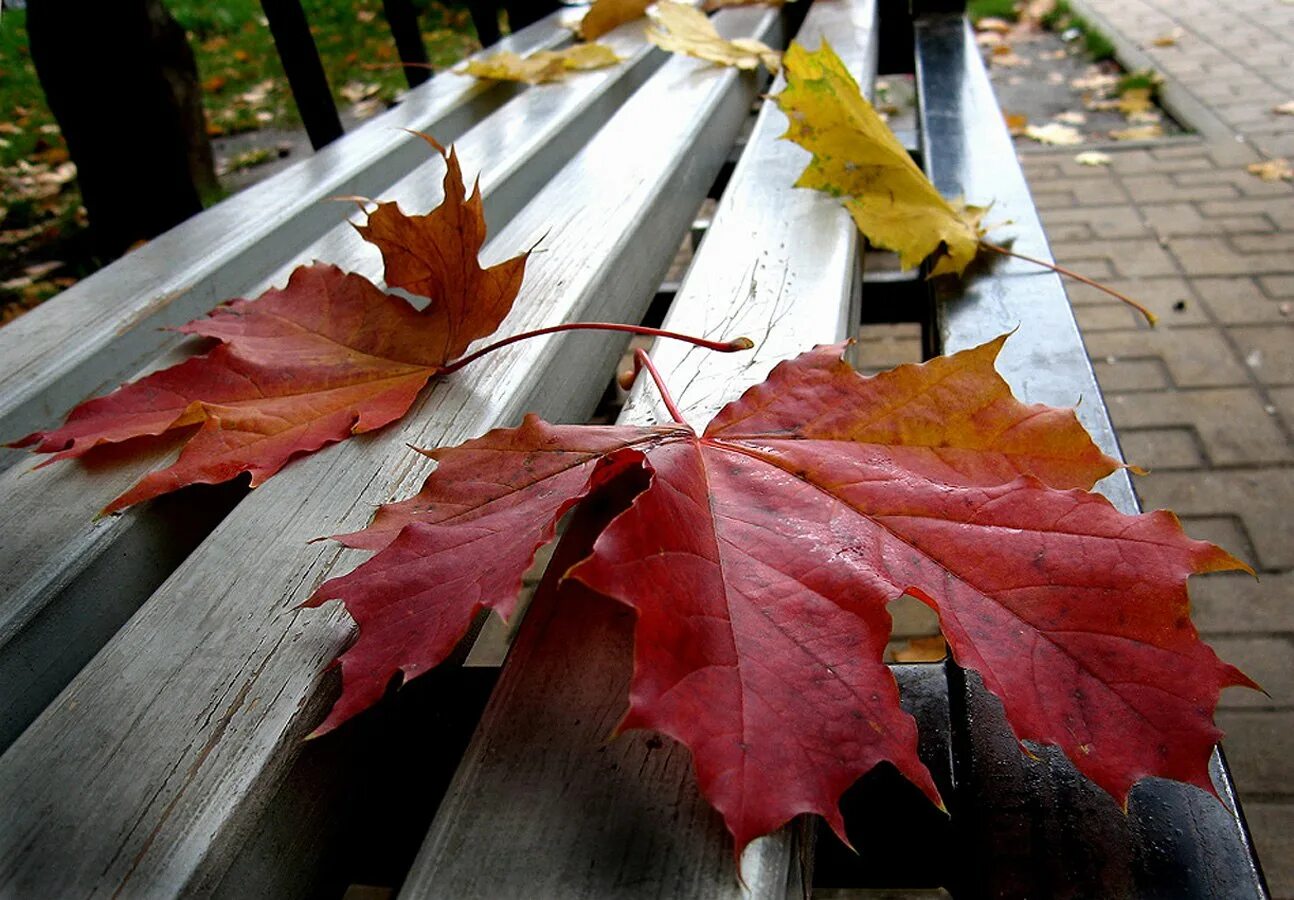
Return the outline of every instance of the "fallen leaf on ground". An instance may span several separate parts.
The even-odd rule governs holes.
[[[1074,127],[1056,122],[1052,122],[1042,126],[1029,126],[1025,131],[1026,136],[1041,143],[1062,146],[1080,144],[1084,139],[1082,134]]]
[[[1116,140],[1126,141],[1137,140],[1149,140],[1163,136],[1163,127],[1158,124],[1141,125],[1119,130],[1113,130],[1109,132],[1110,137]]]
[[[581,38],[586,41],[592,41],[613,30],[620,25],[643,17],[653,0],[596,0],[580,22],[578,28]]]
[[[1294,115],[1294,100],[1291,100],[1274,107],[1273,108],[1272,112],[1279,115]]]
[[[1294,179],[1294,170],[1287,159],[1277,158],[1263,162],[1250,164],[1245,168],[1248,172],[1267,182],[1274,182],[1285,180]]]
[[[1119,76],[1111,74],[1090,70],[1082,76],[1070,81],[1070,86],[1076,90],[1085,91],[1104,91],[1112,89],[1119,83]]]
[[[60,428],[32,434],[14,444],[54,455],[48,462],[81,456],[98,445],[196,427],[175,464],[150,474],[107,506],[108,513],[190,484],[223,482],[248,471],[255,487],[296,456],[400,419],[429,378],[463,352],[470,342],[492,332],[510,309],[523,277],[525,254],[484,270],[476,259],[486,234],[479,188],[467,197],[456,155],[429,140],[445,159],[444,203],[425,216],[407,216],[393,203],[382,203],[357,230],[383,252],[387,284],[430,298],[429,308],[419,313],[406,299],[383,292],[364,277],[321,263],[296,268],[284,289],[271,289],[255,301],[235,300],[176,330],[221,341],[213,350],[77,406]]]
[[[1176,45],[1185,34],[1184,28],[1176,27],[1169,32],[1152,39],[1151,44],[1156,47],[1170,47]]]
[[[381,85],[377,83],[367,83],[352,81],[343,85],[339,92],[346,101],[354,104],[373,96],[381,90]]]
[[[721,37],[705,14],[694,7],[668,0],[661,0],[655,7],[647,37],[651,42],[665,50],[694,57],[720,65],[746,70],[756,69],[761,63],[774,75],[780,70],[781,54],[756,39],[741,38],[730,41]]]
[[[943,199],[863,95],[858,85],[824,38],[821,48],[812,53],[794,42],[785,56],[787,87],[774,98],[790,122],[783,139],[794,141],[814,155],[795,186],[820,190],[839,198],[871,244],[898,252],[902,268],[912,268],[944,247],[930,274],[962,273],[978,252],[980,221],[985,209]]]
[[[974,26],[975,30],[983,32],[992,32],[1004,34],[1011,31],[1013,27],[1012,23],[1004,19],[993,17],[984,17],[975,21]]]
[[[524,58],[510,51],[502,51],[481,59],[471,59],[459,71],[482,79],[515,81],[535,84],[563,80],[570,72],[601,68],[617,64],[622,61],[609,46],[595,43],[582,43],[570,46],[558,51],[537,51]]]
[[[1025,114],[1015,113],[1008,113],[1003,110],[1003,116],[1009,133],[1013,136],[1018,136],[1023,134],[1028,124],[1028,118]]]
[[[1096,448],[1072,412],[1016,402],[992,366],[1005,337],[970,350],[864,379],[840,359],[842,346],[815,349],[775,368],[766,380],[720,411],[700,436],[683,422],[652,427],[551,425],[536,418],[430,454],[439,464],[416,497],[382,508],[370,529],[340,538],[345,544],[381,550],[351,573],[324,583],[305,605],[341,599],[358,626],[358,638],[339,658],[343,691],[317,733],[328,731],[377,702],[392,683],[419,676],[444,660],[483,609],[511,616],[527,568],[562,516],[591,495],[615,490],[621,476],[649,477],[628,508],[612,520],[565,576],[636,611],[634,670],[622,729],[653,728],[690,748],[700,790],[722,815],[740,853],[748,842],[804,812],[820,814],[843,837],[839,798],[863,773],[888,760],[936,804],[939,792],[917,755],[916,723],[901,709],[894,679],[882,661],[892,625],[885,604],[907,592],[934,609],[956,662],[982,676],[1020,740],[1055,745],[1119,803],[1142,777],[1170,777],[1213,791],[1207,766],[1220,733],[1211,720],[1222,687],[1254,684],[1200,641],[1188,615],[1186,580],[1189,574],[1247,568],[1219,547],[1185,537],[1172,513],[1126,516],[1088,488],[1119,465]]]
[[[920,637],[909,639],[904,646],[894,651],[893,655],[896,662],[904,663],[925,662],[935,662],[945,659],[947,654],[947,645],[942,635]]]
[[[1087,120],[1086,115],[1080,112],[1074,111],[1067,111],[1056,115],[1054,120],[1062,124],[1075,126],[1085,124]]]
[[[1138,114],[1153,109],[1152,91],[1148,88],[1133,88],[1123,92],[1118,99],[1117,108],[1126,116],[1130,118]]]
[[[1030,61],[1016,54],[1011,46],[1007,44],[999,44],[994,46],[990,55],[990,65],[1005,68],[1017,68],[1031,65]]]
[[[1087,166],[1104,166],[1109,165],[1112,161],[1112,157],[1108,154],[1098,151],[1085,151],[1077,154],[1074,159],[1077,163]]]

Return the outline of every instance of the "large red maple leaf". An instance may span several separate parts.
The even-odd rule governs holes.
[[[445,159],[444,202],[427,215],[407,216],[393,203],[380,204],[359,231],[384,254],[388,284],[428,297],[431,304],[421,313],[403,298],[383,292],[364,277],[321,263],[296,268],[284,289],[270,289],[255,301],[235,300],[177,330],[223,342],[213,350],[77,406],[60,428],[32,434],[13,444],[56,455],[48,462],[82,455],[96,446],[198,425],[175,464],[151,473],[106,507],[108,513],[189,484],[223,482],[247,471],[256,487],[294,456],[387,424],[404,415],[427,380],[459,356],[471,342],[494,331],[510,309],[522,282],[527,253],[486,269],[477,262],[486,230],[479,187],[468,198],[456,154],[427,139]]]
[[[1193,573],[1245,567],[1212,544],[1187,539],[1170,512],[1128,516],[1085,489],[1118,466],[1096,448],[1070,411],[1020,404],[992,367],[1001,339],[972,350],[864,379],[840,360],[840,348],[820,348],[775,368],[768,380],[723,409],[700,437],[682,422],[654,428],[553,426],[536,419],[430,455],[441,463],[415,498],[383,508],[371,528],[342,540],[381,552],[350,574],[321,585],[310,605],[340,597],[359,626],[358,640],[340,657],[344,692],[319,731],[328,731],[378,700],[394,676],[413,677],[444,660],[482,608],[512,614],[524,572],[565,511],[630,467],[647,471],[649,484],[605,530],[569,577],[636,610],[635,667],[624,727],[652,727],[691,748],[701,790],[723,815],[738,851],[801,812],[820,813],[843,838],[838,796],[881,760],[891,762],[937,803],[939,794],[916,754],[916,725],[899,707],[896,685],[881,657],[891,629],[886,603],[908,592],[936,609],[956,660],[979,673],[1002,702],[1019,739],[1059,745],[1082,771],[1121,801],[1138,778],[1160,774],[1211,789],[1206,764],[1219,734],[1211,719],[1222,686],[1253,683],[1200,642],[1187,616],[1186,577]]]

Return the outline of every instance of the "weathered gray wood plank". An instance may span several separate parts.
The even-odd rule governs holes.
[[[350,627],[338,609],[298,611],[297,606],[321,580],[354,564],[358,554],[307,541],[315,536],[362,526],[377,503],[411,493],[426,474],[427,460],[402,446],[453,444],[535,408],[556,418],[584,416],[601,392],[622,342],[579,336],[520,343],[428,390],[400,425],[328,448],[288,468],[244,500],[0,759],[0,892],[49,896],[201,893],[215,886],[291,765],[301,736],[320,719],[325,665],[347,641]],[[754,97],[755,80],[684,59],[671,59],[485,249],[490,262],[528,246],[546,232],[545,253],[534,256],[519,303],[500,329],[509,333],[575,318],[636,318],[644,310]],[[754,8],[719,14],[730,34],[768,34],[778,15]]]
[[[426,160],[425,144],[398,129],[430,131],[447,144],[521,92],[513,86],[493,84],[445,71],[410,93],[401,104],[278,175],[206,210],[0,330],[0,441],[13,440],[57,420],[75,404],[132,376],[179,336],[158,330],[194,319],[225,299],[246,293],[277,271],[287,255],[297,253],[342,220],[346,210],[323,200],[336,195],[375,196]],[[559,46],[571,37],[555,15],[509,37],[496,48],[526,52]],[[0,448],[0,467],[20,462],[26,455]]]
[[[489,706],[402,892],[402,897],[709,897],[798,895],[803,883],[791,829],[752,843],[743,856],[744,889],[737,876],[723,824],[697,793],[689,753],[667,738],[636,732],[605,740],[625,709],[631,622],[603,604],[564,597],[560,611],[545,603],[542,588],[533,619],[528,617]],[[653,353],[685,416],[697,427],[784,358],[847,335],[857,313],[857,231],[837,201],[791,186],[809,159],[804,151],[779,139],[787,120],[767,102],[666,321],[665,327],[720,338],[748,335],[759,343],[754,354],[720,355],[659,341]],[[809,12],[799,38],[813,48],[824,33],[863,83],[870,86],[875,67],[874,10],[870,0],[816,4]],[[639,384],[619,421],[640,424],[666,418],[652,387]]]
[[[176,498],[96,521],[96,511],[175,450],[171,449],[110,465],[59,464],[34,472],[25,464],[0,471],[0,523],[0,709],[0,750],[7,746],[242,495],[236,490],[204,491],[199,502]],[[469,179],[480,170],[487,218],[496,228],[511,218],[665,59],[644,41],[642,25],[628,25],[602,39],[628,60],[621,67],[587,73],[566,82],[525,91],[460,138],[459,149]],[[278,260],[278,268],[252,286],[251,296],[274,283],[283,283],[294,266],[321,258],[379,281],[382,267],[377,253],[344,220],[343,207],[332,205],[334,227],[304,248]],[[399,200],[409,211],[429,209],[441,201],[441,174],[426,146],[420,141],[420,166],[380,192],[381,198]],[[190,340],[149,367],[171,363],[198,344]]]

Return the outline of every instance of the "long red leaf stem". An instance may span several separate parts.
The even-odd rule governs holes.
[[[635,351],[635,362],[637,367],[645,367],[651,376],[672,419],[677,423],[687,425],[667,388],[662,377],[652,361],[648,353],[640,348]]]
[[[980,241],[980,247],[1007,256],[1012,257],[1041,266],[1095,288],[1112,296],[1139,311],[1153,327],[1158,319],[1151,311],[1127,295],[1060,265],[1016,252],[986,241]]]
[[[721,342],[684,334],[645,326],[598,322],[576,322],[552,326],[516,334],[486,346],[447,365],[440,372],[441,376],[450,374],[485,355],[522,340],[559,332],[585,330],[611,331],[675,339],[720,352],[734,352],[751,349],[754,345],[750,338],[741,337],[731,341]]]

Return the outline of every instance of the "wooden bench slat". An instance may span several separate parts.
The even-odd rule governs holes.
[[[955,817],[963,859],[957,870],[963,880],[958,886],[971,895],[1196,896],[1260,897],[1265,895],[1249,837],[1236,814],[1234,788],[1216,753],[1211,770],[1223,804],[1195,788],[1168,781],[1148,780],[1135,787],[1126,818],[1114,802],[1053,750],[1044,750],[1035,761],[1021,753],[998,703],[972,674],[950,687],[958,717]],[[1001,233],[1018,235],[1014,246],[1028,255],[1052,259],[1009,138],[997,122],[998,106],[969,29],[959,17],[934,17],[916,22],[919,104],[926,169],[942,193],[974,202],[995,201],[986,221],[1012,220]],[[945,294],[937,321],[943,347],[950,353],[1019,327],[998,360],[998,369],[1023,401],[1078,406],[1078,416],[1105,451],[1118,456],[1118,446],[1103,403],[1094,401],[1100,393],[1059,277],[1027,263],[1007,259],[994,265],[991,277],[971,275],[957,295]],[[1140,510],[1126,471],[1105,478],[1099,488],[1124,512]],[[992,866],[974,864],[991,857]]]
[[[401,104],[274,177],[249,188],[194,217],[9,324],[0,333],[0,440],[12,440],[59,420],[76,403],[128,379],[179,337],[158,329],[183,324],[229,298],[248,293],[279,270],[287,254],[294,254],[337,225],[340,209],[324,200],[335,195],[375,196],[426,160],[425,143],[397,129],[430,131],[447,144],[525,90],[445,71],[409,94]],[[522,53],[557,47],[572,39],[560,16],[553,16],[511,36],[498,47]],[[0,467],[22,462],[26,453],[0,448]]]
[[[0,686],[0,750],[7,746],[243,495],[235,486],[201,491],[196,497],[168,499],[96,521],[96,511],[175,451],[173,447],[114,467],[97,466],[90,476],[80,463],[64,463],[30,472],[30,462],[0,472],[0,496],[4,496],[4,536],[0,538]],[[666,58],[645,41],[641,24],[623,27],[603,39],[627,60],[620,68],[587,73],[560,85],[550,85],[522,93],[462,137],[459,149],[469,168],[481,167],[486,218],[496,226],[509,221]],[[344,221],[344,208],[316,199],[315,205],[328,213],[332,228],[309,245],[278,261],[278,269],[250,286],[249,296],[285,280],[295,265],[322,258],[378,281],[382,270],[377,252]],[[425,144],[418,139],[419,166],[382,191],[382,198],[397,200],[408,210],[428,209],[442,201],[441,180]],[[172,363],[200,343],[190,340],[148,368]],[[103,583],[115,585],[111,596],[104,598]]]
[[[374,435],[353,439],[296,462],[246,498],[0,759],[0,889],[45,895],[202,892],[216,885],[289,769],[302,735],[318,722],[335,682],[323,669],[348,639],[350,627],[340,610],[296,611],[317,583],[357,562],[359,554],[308,541],[315,536],[363,526],[377,503],[413,492],[428,470],[426,460],[402,446],[454,444],[534,408],[556,418],[583,418],[602,391],[623,342],[579,336],[525,341],[430,388],[401,423]],[[548,233],[546,252],[533,259],[521,299],[501,329],[506,333],[582,317],[635,318],[645,309],[756,94],[754,78],[678,57],[669,61],[486,248],[485,259],[498,260]],[[767,9],[722,11],[716,19],[729,35],[775,36],[780,15]]]
[[[402,897],[607,896],[723,897],[741,895],[724,825],[697,793],[689,753],[669,740],[637,731],[605,740],[625,708],[627,668],[632,652],[625,621],[605,601],[575,608],[564,597],[559,616],[542,601],[526,620],[486,713],[402,891]],[[802,149],[778,139],[787,121],[770,101],[763,110],[666,321],[666,327],[714,337],[751,336],[759,345],[753,354],[720,355],[659,341],[652,353],[685,416],[698,427],[778,362],[818,343],[842,339],[857,319],[857,230],[836,200],[791,186],[809,160]],[[853,0],[811,7],[798,38],[813,47],[824,33],[865,86],[873,81],[876,49],[872,0]],[[743,875],[751,896],[798,896],[804,883],[791,828],[753,843],[743,856]],[[643,425],[666,417],[647,378],[641,379],[619,421]]]

